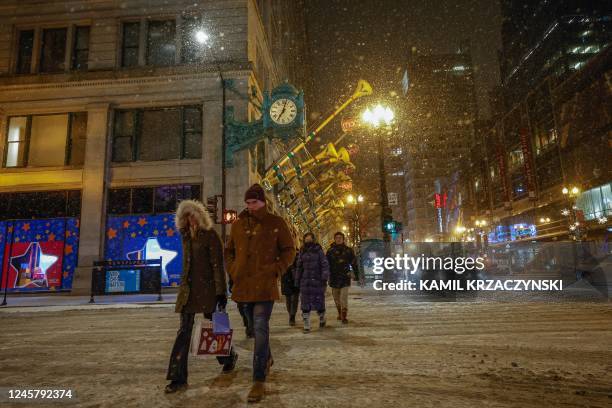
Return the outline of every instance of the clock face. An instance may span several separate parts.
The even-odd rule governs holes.
[[[286,125],[292,123],[295,119],[297,115],[297,107],[294,101],[290,99],[283,98],[279,98],[271,105],[270,112],[270,116],[272,120],[276,123],[280,125]]]

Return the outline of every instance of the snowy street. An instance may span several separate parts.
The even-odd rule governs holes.
[[[284,303],[276,303],[271,322],[271,344],[275,362],[268,381],[266,397],[259,407],[355,407],[365,406],[414,407],[568,407],[573,406],[608,407],[612,399],[612,312],[609,303],[571,302],[510,303],[492,302],[466,303],[409,300],[401,295],[382,295],[371,291],[352,288],[349,314],[350,324],[345,327],[335,320],[335,309],[328,295],[329,327],[319,330],[317,317],[311,334],[303,334],[300,326],[288,327]],[[155,305],[125,305],[119,307],[67,305],[47,312],[44,308],[1,308],[0,388],[71,388],[74,392],[74,404],[84,407],[227,407],[244,406],[251,381],[252,340],[246,340],[235,305],[230,301],[230,316],[236,328],[235,345],[240,355],[235,373],[223,376],[215,360],[189,360],[190,387],[177,395],[164,395],[163,389],[170,350],[178,327],[178,317],[170,303]],[[20,402],[8,406],[44,406],[44,403]]]

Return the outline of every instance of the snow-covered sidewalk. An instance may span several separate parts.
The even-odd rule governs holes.
[[[288,327],[284,304],[277,302],[272,316],[271,343],[275,361],[267,384],[268,394],[261,407],[476,407],[608,406],[612,400],[612,310],[609,303],[573,302],[533,302],[529,303],[412,301],[401,296],[385,295],[355,288],[351,295],[348,327],[335,320],[333,303],[328,298],[329,328],[315,328],[309,335],[302,334],[300,327]],[[178,318],[171,303],[156,304],[154,296],[151,302],[137,302],[126,307],[116,303],[92,306],[83,304],[1,309],[0,387],[73,389],[79,407],[227,407],[246,406],[246,397],[251,381],[252,340],[246,339],[234,304],[230,302],[230,316],[236,326],[235,344],[240,355],[235,373],[222,376],[216,361],[190,360],[190,388],[179,395],[164,395],[163,390],[169,354],[178,326]],[[20,403],[13,406],[45,406],[38,404]]]

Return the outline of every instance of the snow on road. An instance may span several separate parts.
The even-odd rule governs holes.
[[[267,384],[268,394],[262,407],[571,407],[609,407],[612,402],[612,310],[609,303],[573,302],[503,303],[409,302],[398,296],[362,293],[352,296],[348,327],[342,327],[330,312],[328,327],[303,335],[299,327],[287,326],[284,304],[276,303],[272,319],[271,342],[275,363]],[[163,390],[169,354],[178,326],[178,316],[171,305],[141,306],[132,308],[78,308],[74,310],[22,311],[0,314],[0,387],[72,388],[76,395],[75,407],[229,407],[244,406],[251,381],[252,340],[247,340],[239,326],[235,342],[240,355],[235,374],[221,375],[216,361],[190,360],[190,389],[177,395],[164,395]],[[236,325],[240,320],[233,304],[229,314]],[[17,407],[45,405],[18,403]],[[335,309],[328,299],[329,312]]]

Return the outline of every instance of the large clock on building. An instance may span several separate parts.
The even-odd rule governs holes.
[[[277,137],[285,141],[298,137],[303,137],[305,132],[305,120],[303,92],[298,91],[293,85],[285,82],[268,93],[264,94],[263,109],[263,126],[266,131],[272,133],[273,137]]]
[[[297,108],[296,104],[292,99],[284,98],[279,98],[272,103],[269,114],[271,119],[275,124],[280,125],[291,125],[297,118]]]

